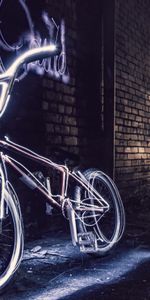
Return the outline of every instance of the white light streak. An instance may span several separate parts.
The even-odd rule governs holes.
[[[29,61],[35,60],[39,58],[50,56],[55,53],[57,49],[56,45],[52,44],[49,45],[44,47],[34,48],[36,49],[31,49],[27,51],[23,54],[18,57],[11,65],[6,71],[1,74],[0,75],[0,84],[1,88],[0,103],[0,118],[3,115],[7,107],[7,106],[10,99],[11,90],[10,92],[11,87],[16,79],[17,73],[20,67],[25,63]]]
[[[0,167],[0,173],[1,185],[0,189],[1,187],[0,204],[0,220],[3,219],[4,215],[4,200],[5,186],[5,180],[4,175],[2,169],[2,167]],[[2,158],[2,152],[1,154],[1,160]]]
[[[29,30],[25,33],[24,33],[19,37],[18,41],[10,45],[6,39],[1,28],[0,33],[0,47],[6,51],[19,53],[17,51],[23,49],[24,43],[28,44],[29,49],[45,46],[51,44],[58,44],[58,39],[62,50],[60,54],[53,58],[45,58],[41,61],[38,61],[31,63],[24,67],[24,72],[20,75],[19,80],[20,80],[26,76],[29,70],[34,70],[37,74],[42,75],[46,72],[49,76],[63,81],[64,83],[68,83],[70,78],[69,73],[67,67],[66,53],[65,28],[65,24],[64,20],[61,20],[60,25],[56,24],[55,20],[53,18],[49,18],[48,13],[44,11],[40,14],[45,27],[48,33],[48,37],[43,39],[41,33],[37,30],[26,2],[25,0],[19,0],[20,7],[23,9],[28,25]],[[1,6],[5,0],[0,1],[0,8]],[[0,71],[4,70],[0,67]]]
[[[34,48],[36,49],[31,49],[27,51],[23,54],[18,57],[11,66],[7,69],[5,73],[1,74],[0,75],[0,79],[4,77],[10,77],[14,76],[14,75],[18,68],[30,58],[31,61],[35,59],[33,58],[37,56],[36,55],[40,57],[44,56],[45,54],[49,52],[49,55],[56,51],[56,46],[54,44],[50,44],[50,45],[44,47]],[[38,58],[39,57],[35,58],[38,59]]]
[[[3,114],[6,109],[7,105],[9,101],[9,97],[7,97],[7,95],[8,83],[4,82],[0,82],[0,84],[2,91],[1,89],[0,104],[0,116],[1,118]]]

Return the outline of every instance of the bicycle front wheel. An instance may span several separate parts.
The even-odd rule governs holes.
[[[122,235],[124,230],[125,222],[125,216],[124,209],[120,195],[118,190],[116,186],[109,176],[98,170],[94,169],[89,169],[82,173],[90,184],[90,185],[88,190],[81,186],[77,186],[75,190],[75,200],[78,206],[82,205],[93,208],[91,211],[86,211],[78,213],[77,220],[77,228],[79,233],[85,233],[92,232],[96,238],[97,248],[96,253],[102,255],[108,251],[118,242]],[[93,186],[94,189],[101,197],[93,196],[90,186]],[[103,209],[103,212],[94,211],[94,207],[98,207]]]
[[[15,272],[19,266],[22,256],[24,243],[23,232],[22,218],[21,216],[19,203],[17,201],[14,194],[9,192],[5,190],[4,198],[5,212],[5,217],[1,220],[0,221],[0,292],[2,292],[5,286],[9,283],[13,276]]]

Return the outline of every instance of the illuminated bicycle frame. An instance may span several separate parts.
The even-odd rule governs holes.
[[[83,212],[91,212],[96,224],[97,220],[94,214],[99,214],[100,217],[109,210],[109,205],[103,198],[86,179],[84,175],[79,171],[70,171],[66,166],[57,164],[46,158],[36,153],[31,150],[20,145],[14,143],[6,138],[6,140],[0,140],[0,146],[16,152],[16,153],[21,154],[28,158],[40,163],[49,168],[50,167],[60,172],[61,180],[61,193],[58,195],[52,195],[50,190],[46,187],[22,164],[18,161],[2,152],[0,153],[1,163],[0,171],[1,179],[1,185],[2,187],[1,192],[0,215],[0,219],[3,219],[5,215],[4,194],[5,189],[9,190],[9,182],[7,174],[7,164],[14,168],[15,170],[29,182],[31,186],[38,189],[47,199],[50,204],[62,210],[62,213],[67,207],[68,211],[71,211],[71,217],[69,218],[71,230],[72,240],[73,244],[76,244],[78,242],[77,235],[77,231],[75,223],[75,217],[79,217],[78,213]],[[2,90],[0,102],[0,118],[4,113],[10,100],[11,92],[19,70],[22,64],[31,62],[35,60],[53,55],[56,55],[58,50],[55,45],[48,45],[50,46],[41,47],[33,49],[27,51],[18,58],[16,60],[3,74],[0,74],[0,85],[2,86]],[[85,188],[88,194],[88,197],[92,199],[96,199],[99,206],[92,204],[75,203],[75,200],[67,198],[69,180],[70,176],[77,184]],[[72,215],[73,211],[74,215]]]
[[[46,158],[20,145],[16,144],[11,141],[7,139],[6,141],[0,140],[0,146],[5,147],[10,150],[15,151],[15,153],[21,154],[26,157],[40,163],[46,167],[55,169],[55,170],[59,171],[61,178],[61,193],[57,195],[53,195],[50,190],[41,183],[30,171],[22,164],[18,161],[11,157],[7,155],[3,154],[3,152],[0,153],[0,157],[2,162],[2,166],[0,169],[0,173],[2,181],[1,202],[0,218],[4,218],[5,214],[5,210],[3,205],[4,201],[4,191],[5,187],[9,190],[9,181],[7,175],[7,171],[6,164],[10,165],[13,168],[29,183],[31,187],[38,189],[47,199],[47,202],[51,205],[63,211],[64,208],[72,209],[77,217],[79,212],[93,212],[93,218],[95,213],[102,215],[104,213],[109,210],[109,205],[97,191],[93,187],[80,171],[72,172],[66,166],[57,164]],[[97,206],[92,204],[88,204],[74,203],[74,200],[67,197],[68,187],[70,177],[75,180],[77,184],[85,188],[88,194],[89,198],[96,199],[101,206]],[[72,222],[71,227],[72,240],[74,245],[77,243],[77,233],[73,218],[69,222]],[[75,204],[73,209],[72,203]],[[54,199],[57,198],[57,200]],[[97,222],[97,220],[94,221]]]

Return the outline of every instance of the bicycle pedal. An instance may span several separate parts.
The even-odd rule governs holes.
[[[92,253],[97,251],[97,242],[96,237],[93,232],[88,232],[84,233],[79,233],[78,236],[78,244],[80,248],[80,251],[86,253]]]

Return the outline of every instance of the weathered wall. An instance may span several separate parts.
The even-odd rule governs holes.
[[[56,23],[60,25],[63,19],[65,26],[66,68],[65,76],[52,76],[46,72],[42,78],[38,79],[38,85],[41,79],[42,86],[37,94],[38,108],[37,110],[40,114],[39,122],[37,117],[34,122],[35,142],[36,142],[35,149],[40,153],[42,149],[44,155],[53,159],[57,162],[62,162],[55,155],[54,148],[67,150],[65,151],[76,154],[80,157],[81,164],[85,166],[101,166],[103,159],[100,154],[100,139],[102,128],[101,82],[101,9],[99,1],[83,1],[81,7],[81,1],[67,0],[45,0],[46,5],[45,9],[49,17],[53,17]],[[29,202],[24,202],[23,209],[27,226],[33,225],[38,222],[39,226],[43,226],[46,220],[45,215],[45,206],[40,202],[41,196],[36,194],[34,198],[23,190],[23,198],[29,199]],[[28,112],[34,115],[34,110],[28,106]],[[41,125],[41,135],[35,127]],[[55,223],[61,223],[61,217],[58,221],[55,216]],[[31,148],[33,139],[31,137]]]
[[[70,152],[78,154],[81,158],[83,163],[90,164],[95,156],[93,145],[93,141],[97,142],[97,148],[101,127],[101,100],[100,77],[101,68],[99,66],[101,58],[101,38],[100,34],[101,28],[101,10],[97,1],[83,1],[82,6],[80,1],[69,0],[61,1],[55,1],[47,0],[47,12],[57,20],[64,19],[65,23],[66,57],[67,68],[69,73],[69,80],[67,84],[62,81],[45,77],[43,81],[43,99],[44,123],[46,122],[46,134],[45,138],[46,144],[46,154],[51,155],[51,147],[56,146],[65,149]],[[99,130],[96,129],[98,124]]]
[[[126,1],[116,0],[116,58],[116,117],[115,122],[116,126],[115,137],[115,155],[116,179],[123,196],[125,200],[133,197],[142,199],[144,195],[149,194],[150,172],[150,6],[148,0],[130,0]]]

